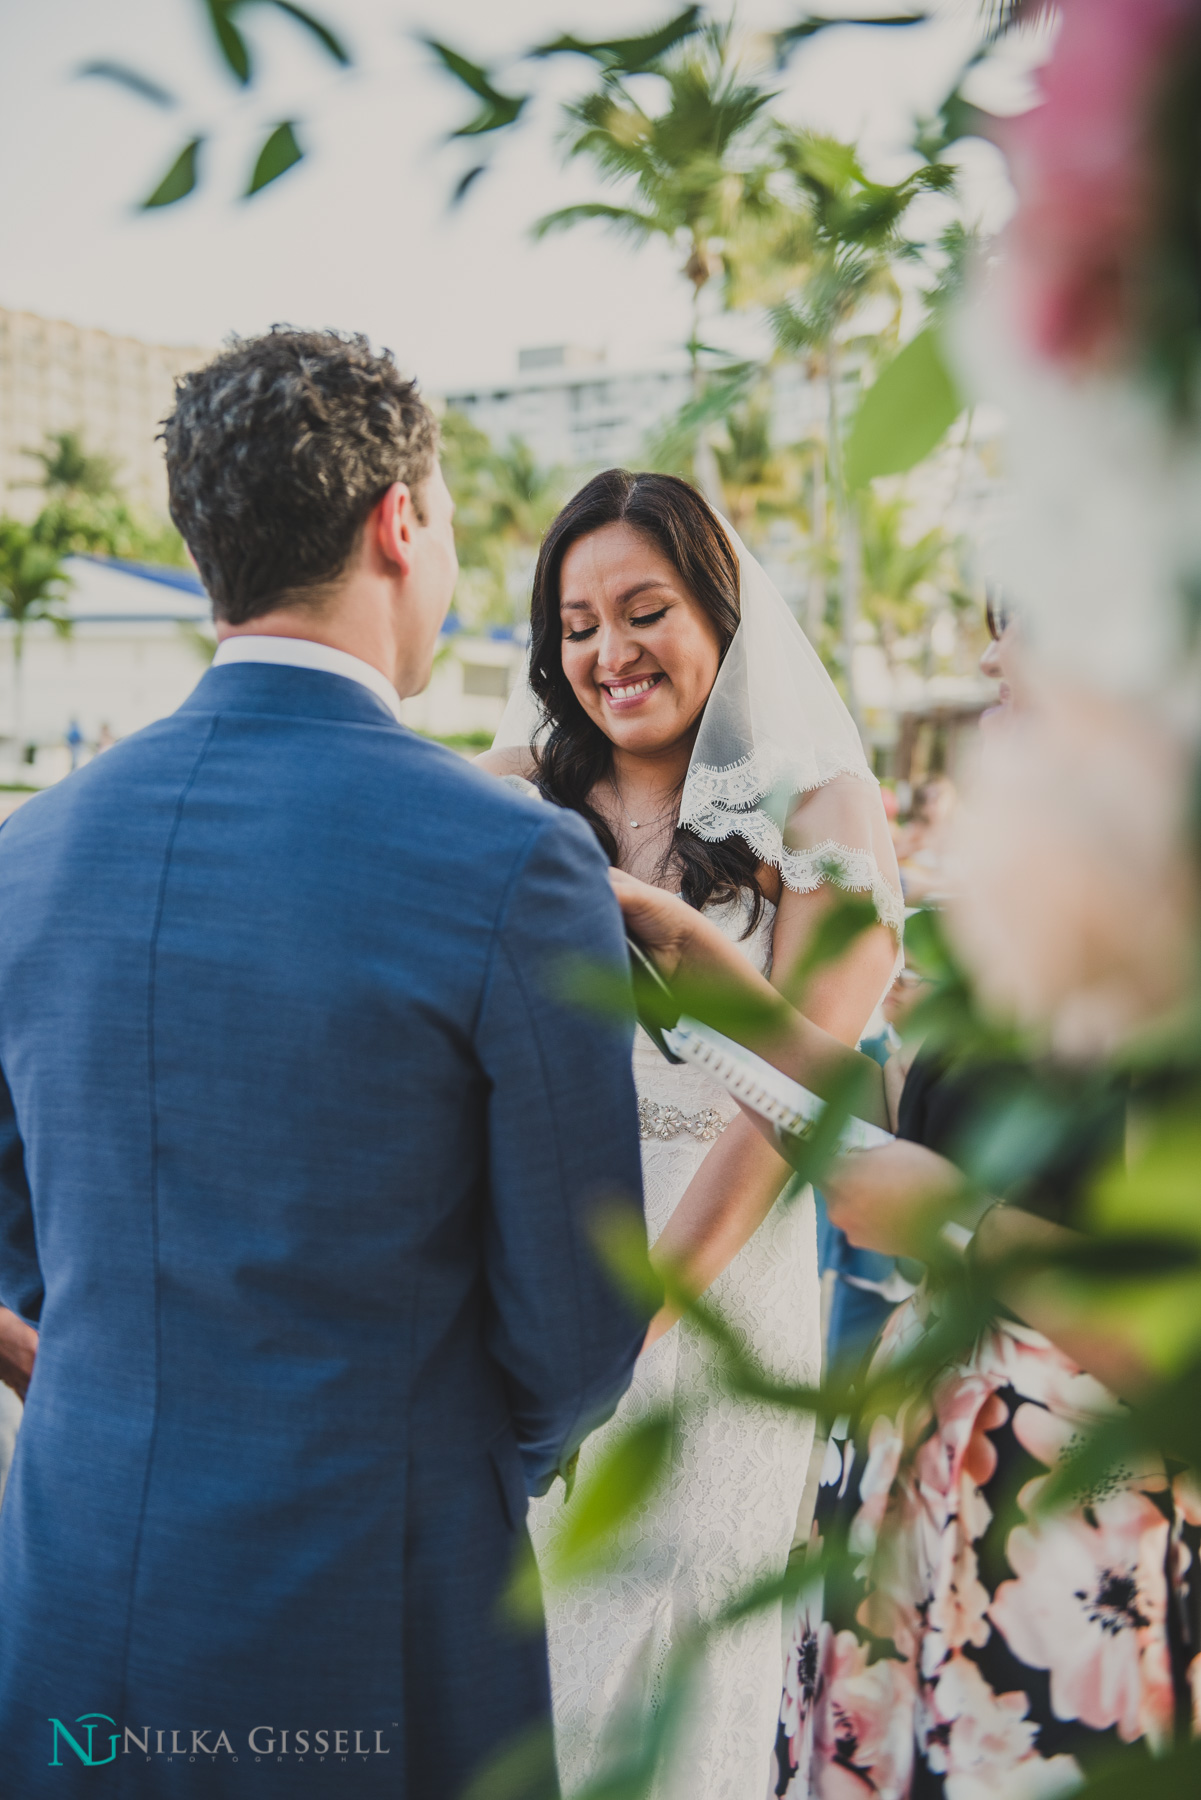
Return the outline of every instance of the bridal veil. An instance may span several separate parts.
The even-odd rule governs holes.
[[[769,576],[726,520],[716,514],[739,561],[741,619],[706,703],[683,789],[678,823],[711,843],[737,834],[797,892],[811,892],[830,878],[846,890],[870,893],[879,917],[900,936],[904,913],[898,867],[878,784],[869,767],[855,724],[831,677]],[[493,747],[535,747],[546,722],[526,676],[511,696]]]

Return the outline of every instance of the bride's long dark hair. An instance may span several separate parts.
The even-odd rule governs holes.
[[[539,554],[532,588],[530,680],[548,728],[538,750],[538,784],[549,800],[578,812],[588,821],[611,863],[617,861],[617,845],[610,826],[588,800],[593,788],[611,772],[613,744],[583,710],[564,671],[561,650],[560,580],[563,557],[576,541],[612,523],[623,522],[639,532],[665,556],[716,628],[723,660],[741,618],[738,557],[704,499],[689,484],[673,476],[613,469],[593,477],[563,508],[547,532]],[[735,836],[710,844],[678,825],[664,860],[680,869],[682,896],[698,910],[711,900],[731,900],[744,890],[752,896],[751,929],[760,917],[764,899],[757,880],[758,859],[744,839]]]

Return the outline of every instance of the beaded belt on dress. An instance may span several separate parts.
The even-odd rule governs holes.
[[[667,1140],[680,1135],[691,1135],[705,1142],[712,1142],[723,1132],[728,1121],[713,1107],[689,1113],[676,1106],[662,1103],[643,1097],[639,1101],[640,1138]]]

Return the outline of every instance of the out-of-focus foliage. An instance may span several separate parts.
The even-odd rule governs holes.
[[[43,474],[38,483],[47,498],[31,528],[33,539],[59,558],[78,553],[106,555],[134,561],[186,567],[187,556],[183,541],[169,520],[149,518],[131,507],[120,489],[118,464],[110,457],[88,451],[78,432],[64,431],[48,435],[43,447],[26,452],[42,464]]]
[[[526,617],[530,579],[540,539],[569,491],[565,471],[540,465],[527,444],[515,437],[500,449],[462,414],[449,411],[442,420],[442,466],[456,507],[455,532],[462,572],[455,605],[460,618],[471,627],[512,624]]]
[[[197,0],[224,71],[239,90],[249,89],[255,81],[255,54],[243,28],[244,16],[254,8],[272,7],[290,17],[328,59],[344,70],[353,60],[342,39],[324,19],[291,0]],[[305,153],[296,136],[296,120],[264,125],[264,135],[243,195],[248,198],[271,184],[302,159]],[[193,192],[200,182],[202,154],[212,132],[202,132],[190,137],[176,154],[165,172],[141,203],[145,210],[177,204]],[[177,110],[182,103],[171,89],[143,71],[110,59],[94,59],[78,68],[78,76],[114,83],[141,99],[164,110]]]
[[[39,621],[49,622],[62,637],[70,634],[70,622],[64,610],[71,584],[62,566],[61,555],[35,535],[34,528],[12,518],[0,517],[0,615],[11,627],[10,641],[13,671],[12,717],[6,724],[9,733],[23,749],[23,657],[25,633],[29,625]]]
[[[13,624],[14,654],[19,657],[25,626],[38,620],[50,621],[63,634],[70,629],[64,610],[70,583],[63,569],[61,556],[51,547],[38,539],[33,528],[14,519],[0,517],[0,614]]]
[[[933,330],[929,327],[912,339],[885,367],[861,400],[847,440],[845,463],[847,486],[853,491],[865,487],[873,478],[906,472],[934,451],[964,407]]]

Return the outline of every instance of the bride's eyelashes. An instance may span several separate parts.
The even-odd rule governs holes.
[[[629,624],[633,626],[649,626],[657,623],[663,619],[669,609],[665,606],[655,612],[630,618]],[[567,642],[582,642],[595,634],[597,627],[593,626],[576,630],[569,630],[564,634]]]

